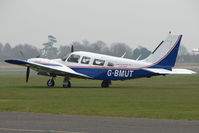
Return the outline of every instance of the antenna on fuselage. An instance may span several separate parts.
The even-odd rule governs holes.
[[[124,58],[125,54],[126,56],[126,51],[121,57],[122,58]]]
[[[139,60],[142,55],[141,53],[136,60],[137,62]]]

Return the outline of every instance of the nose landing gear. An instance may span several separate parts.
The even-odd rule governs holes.
[[[47,82],[47,86],[50,87],[54,87],[55,83],[54,81],[54,77],[53,76],[51,80],[50,78]]]

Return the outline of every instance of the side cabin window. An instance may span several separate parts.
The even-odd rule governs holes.
[[[80,59],[80,55],[72,54],[68,59],[67,61],[69,62],[78,63],[79,59]]]
[[[93,65],[96,65],[103,66],[105,62],[105,60],[95,59],[94,60]]]
[[[115,67],[114,66],[114,64],[110,62],[108,62],[107,66]]]
[[[89,64],[91,58],[89,57],[83,56],[81,62],[83,64]]]

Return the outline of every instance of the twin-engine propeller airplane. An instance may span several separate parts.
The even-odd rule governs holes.
[[[70,77],[81,78],[100,80],[103,80],[100,87],[107,87],[111,84],[111,80],[121,80],[139,78],[144,77],[148,77],[161,75],[174,74],[194,74],[195,72],[185,69],[173,69],[175,63],[182,36],[183,35],[177,35],[169,34],[157,47],[146,59],[140,60],[134,60],[128,59],[121,57],[117,57],[106,55],[80,51],[73,52],[73,46],[71,53],[66,57],[62,59],[54,59],[36,58],[32,58],[27,60],[11,59],[5,60],[5,62],[13,64],[20,65],[27,67],[26,78],[26,82],[28,82],[29,75],[30,71],[30,68],[38,72],[38,75],[42,75],[52,77],[47,82],[47,86],[54,87],[55,83],[54,80],[56,76],[64,76],[63,87],[71,87]]]

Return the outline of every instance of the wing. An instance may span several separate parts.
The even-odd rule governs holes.
[[[183,69],[172,69],[170,72],[170,70],[155,68],[147,68],[143,69],[154,73],[165,75],[166,74],[196,74],[196,72],[192,71],[193,70]]]
[[[80,73],[76,72],[70,68],[60,63],[52,64],[44,64],[32,62],[27,61],[23,60],[15,59],[7,59],[9,60],[5,60],[5,62],[18,65],[24,66],[28,66],[32,69],[36,71],[41,72],[48,73],[50,75],[68,76],[72,77],[85,78],[92,78],[88,76]]]

